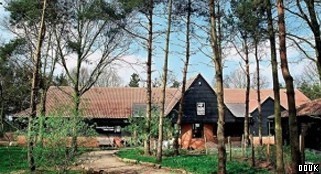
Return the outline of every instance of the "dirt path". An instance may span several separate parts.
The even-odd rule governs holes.
[[[104,151],[99,151],[89,152],[82,155],[79,159],[80,163],[77,168],[88,169],[92,169],[95,171],[100,171],[102,170],[108,173],[113,174],[165,174],[169,174],[178,173],[164,169],[156,169],[152,167],[136,164],[126,163],[119,160],[115,157],[112,155],[117,151],[113,150],[106,150]]]

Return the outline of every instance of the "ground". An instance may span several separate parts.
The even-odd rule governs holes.
[[[112,155],[117,151],[113,150],[109,150],[107,151],[96,151],[85,153],[84,154],[80,156],[79,161],[80,164],[74,169],[92,169],[95,171],[101,171],[101,170],[114,174],[118,173],[129,174],[152,174],[150,173],[157,174],[171,174],[175,173],[175,172],[167,170],[168,169],[157,169],[152,167],[136,164],[132,164],[120,161],[119,159]]]

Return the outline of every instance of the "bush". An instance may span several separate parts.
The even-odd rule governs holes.
[[[145,128],[144,130],[146,124],[145,111],[143,110],[138,110],[134,115],[134,116],[129,118],[129,125],[124,128],[123,131],[131,133],[131,137],[133,137],[129,140],[128,140],[130,145],[133,146],[143,146],[143,144],[146,134],[147,134]],[[158,133],[159,117],[160,113],[156,106],[154,106],[152,110],[151,127],[151,129],[149,133],[151,137],[152,138],[157,139],[158,137]],[[165,117],[163,121],[163,132],[164,140],[172,138],[173,127],[172,126],[171,119],[167,117]]]

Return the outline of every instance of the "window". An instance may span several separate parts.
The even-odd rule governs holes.
[[[196,124],[193,124],[192,131],[193,138],[202,138],[203,136],[203,124],[198,123],[194,123]]]
[[[197,102],[196,106],[197,114],[198,115],[205,115],[205,102]]]
[[[269,121],[267,124],[268,124],[268,127],[269,135],[274,135],[275,133],[274,126],[274,122],[273,121]]]
[[[115,134],[116,133],[120,133],[121,131],[121,126],[115,126],[114,129]]]

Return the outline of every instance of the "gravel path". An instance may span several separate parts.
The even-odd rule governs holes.
[[[79,160],[79,164],[77,168],[86,169],[86,170],[91,169],[95,171],[103,171],[110,174],[163,174],[169,174],[178,173],[164,169],[158,169],[151,167],[138,164],[124,163],[126,162],[121,161],[112,155],[117,151],[113,150],[106,150],[104,151],[99,151],[89,152],[84,154],[80,156]]]

